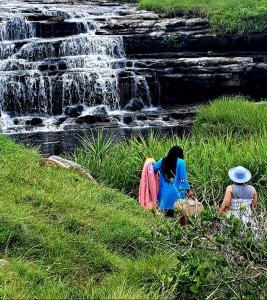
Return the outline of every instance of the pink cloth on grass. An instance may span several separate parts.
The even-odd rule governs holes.
[[[140,183],[139,188],[139,202],[141,206],[145,209],[150,209],[157,208],[158,204],[157,205],[158,187],[158,176],[156,172],[155,174],[153,167],[153,163],[156,162],[152,159],[147,159],[143,167]]]

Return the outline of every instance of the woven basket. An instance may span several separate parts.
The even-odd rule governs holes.
[[[185,216],[199,216],[204,207],[203,206],[199,201],[190,199],[186,199],[184,200],[180,200],[175,203],[174,208],[177,211],[181,214]]]

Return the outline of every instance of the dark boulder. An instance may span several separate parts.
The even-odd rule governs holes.
[[[132,111],[136,111],[140,110],[144,108],[144,104],[142,100],[138,98],[134,98],[130,100],[128,104],[127,104],[125,108],[128,110]]]
[[[129,115],[125,115],[123,118],[123,122],[126,124],[129,124],[133,122],[133,116]]]
[[[35,126],[42,125],[43,123],[43,119],[39,117],[34,117],[25,121],[25,125],[30,126]]]
[[[102,114],[98,113],[100,114],[89,114],[81,116],[78,117],[75,121],[75,122],[80,124],[84,123],[88,124],[101,123],[105,123],[110,122],[108,115]]]
[[[140,121],[144,121],[147,120],[147,115],[142,113],[143,114],[138,114],[136,117],[136,119]]]
[[[88,114],[88,115],[79,116],[75,121],[75,122],[80,124],[84,123],[89,124],[93,124],[97,122],[96,117],[96,116],[92,114]]]
[[[62,16],[52,16],[50,19],[51,22],[55,22],[56,23],[60,22],[64,22],[65,18]]]
[[[92,111],[92,112],[78,117],[75,122],[78,123],[94,124],[95,123],[105,123],[110,122],[109,116],[105,106],[98,106],[100,107],[95,107]]]
[[[168,115],[164,115],[163,114],[162,119],[164,122],[168,122],[170,120],[170,116],[167,114]]]
[[[178,111],[176,112],[172,112],[170,113],[170,117],[176,120],[188,118],[190,117],[191,118],[195,116],[195,112],[185,111]]]
[[[67,106],[64,111],[65,115],[71,118],[75,118],[79,116],[80,116],[84,109],[85,108],[81,105],[77,105],[75,106]]]
[[[154,113],[150,113],[148,116],[148,119],[151,120],[155,120],[159,118],[159,114],[155,112],[152,112]]]
[[[96,107],[92,112],[92,114],[98,116],[98,118],[100,118],[100,116],[103,121],[104,122],[109,119],[108,113],[105,106],[98,106],[100,107]]]
[[[13,120],[13,124],[15,125],[19,125],[20,124],[20,120],[16,118],[14,119]]]
[[[171,112],[170,115],[170,117],[177,120],[177,119],[181,119],[185,118],[185,113],[181,112],[183,113],[179,112]]]
[[[64,123],[68,118],[65,116],[61,116],[57,118],[57,123],[60,124]]]

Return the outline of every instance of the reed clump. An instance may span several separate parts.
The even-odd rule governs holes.
[[[117,141],[110,139],[106,140],[100,131],[96,138],[86,137],[83,142],[84,148],[76,151],[75,156],[77,161],[89,168],[93,175],[100,181],[112,187],[116,188],[133,196],[137,195],[141,169],[144,161],[148,157],[152,157],[157,160],[165,156],[169,149],[174,145],[179,145],[183,147],[188,168],[190,183],[200,199],[204,198],[209,202],[219,203],[222,198],[225,186],[230,183],[226,172],[233,166],[241,165],[250,169],[253,175],[252,181],[262,194],[262,205],[267,205],[266,199],[267,173],[267,102],[258,103],[252,102],[240,97],[233,98],[223,98],[199,108],[191,136],[182,138],[177,136],[171,137],[160,137],[152,133],[146,138],[139,136],[128,141],[122,140]]]

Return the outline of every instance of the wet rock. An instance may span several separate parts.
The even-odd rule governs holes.
[[[141,121],[133,120],[133,123],[132,121],[129,125],[128,123],[129,126],[134,128],[135,127],[142,127],[140,126],[144,125]]]
[[[20,124],[20,120],[16,118],[14,119],[13,120],[14,125],[19,125]]]
[[[132,123],[134,118],[132,117],[134,116],[129,115],[125,115],[123,118],[123,122],[128,125],[128,124]]]
[[[120,122],[122,122],[122,116],[120,115],[113,115],[113,118]]]
[[[49,69],[49,68],[48,64],[40,64],[38,67],[39,70],[43,72],[44,71],[50,70]]]
[[[64,62],[60,62],[58,65],[58,69],[61,70],[66,70],[67,68],[67,64]]]
[[[147,120],[147,115],[145,114],[138,114],[136,117],[137,120],[142,121]]]
[[[170,115],[170,117],[177,120],[177,119],[181,119],[185,117],[185,114],[184,113],[176,112],[171,112]]]
[[[170,117],[176,120],[183,119],[190,117],[194,117],[195,113],[194,112],[186,111],[175,111],[177,112],[172,112],[170,113]]]
[[[61,116],[57,118],[57,123],[60,124],[64,123],[64,122],[69,118],[65,116]]]
[[[76,123],[80,124],[84,123],[88,124],[101,123],[106,123],[110,122],[110,118],[109,118],[107,110],[105,106],[103,105],[101,106],[95,107],[91,112],[78,117],[75,121]]]
[[[43,122],[42,118],[38,117],[33,117],[31,120],[31,125],[33,126],[42,125],[43,123]]]
[[[81,105],[76,105],[78,106],[67,106],[64,111],[65,115],[71,118],[74,118],[80,116],[84,109],[85,108]]]
[[[40,117],[33,117],[33,118],[25,120],[25,125],[28,126],[38,126],[43,125],[43,119]],[[20,123],[20,120],[17,120],[18,123]]]
[[[57,22],[55,23],[62,22],[64,21],[64,17],[62,16],[52,16],[50,19],[51,22]]]
[[[14,111],[8,111],[6,112],[9,117],[12,118],[16,117],[16,112]]]
[[[88,124],[102,123],[106,123],[110,121],[109,116],[104,114],[98,113],[94,114],[89,114],[80,116],[74,121],[79,124],[85,123]]]
[[[85,123],[88,124],[93,124],[97,122],[96,117],[95,115],[89,114],[88,115],[84,115],[79,117],[74,121],[79,124]]]
[[[159,120],[150,120],[148,123],[148,125],[154,127],[154,126],[159,127],[164,126],[165,125],[163,121]]]
[[[96,107],[92,112],[92,114],[96,115],[98,118],[102,117],[100,118],[104,121],[109,119],[108,113],[106,107],[104,106],[98,106],[100,107]]]
[[[159,114],[155,113],[152,113],[148,114],[148,119],[151,120],[155,120],[159,118]]]
[[[139,98],[133,98],[133,100],[132,98],[126,106],[126,109],[132,111],[137,111],[142,109],[143,107],[144,109],[144,104],[142,100]]]
[[[170,116],[168,115],[163,115],[162,118],[163,121],[166,122],[170,121]]]

